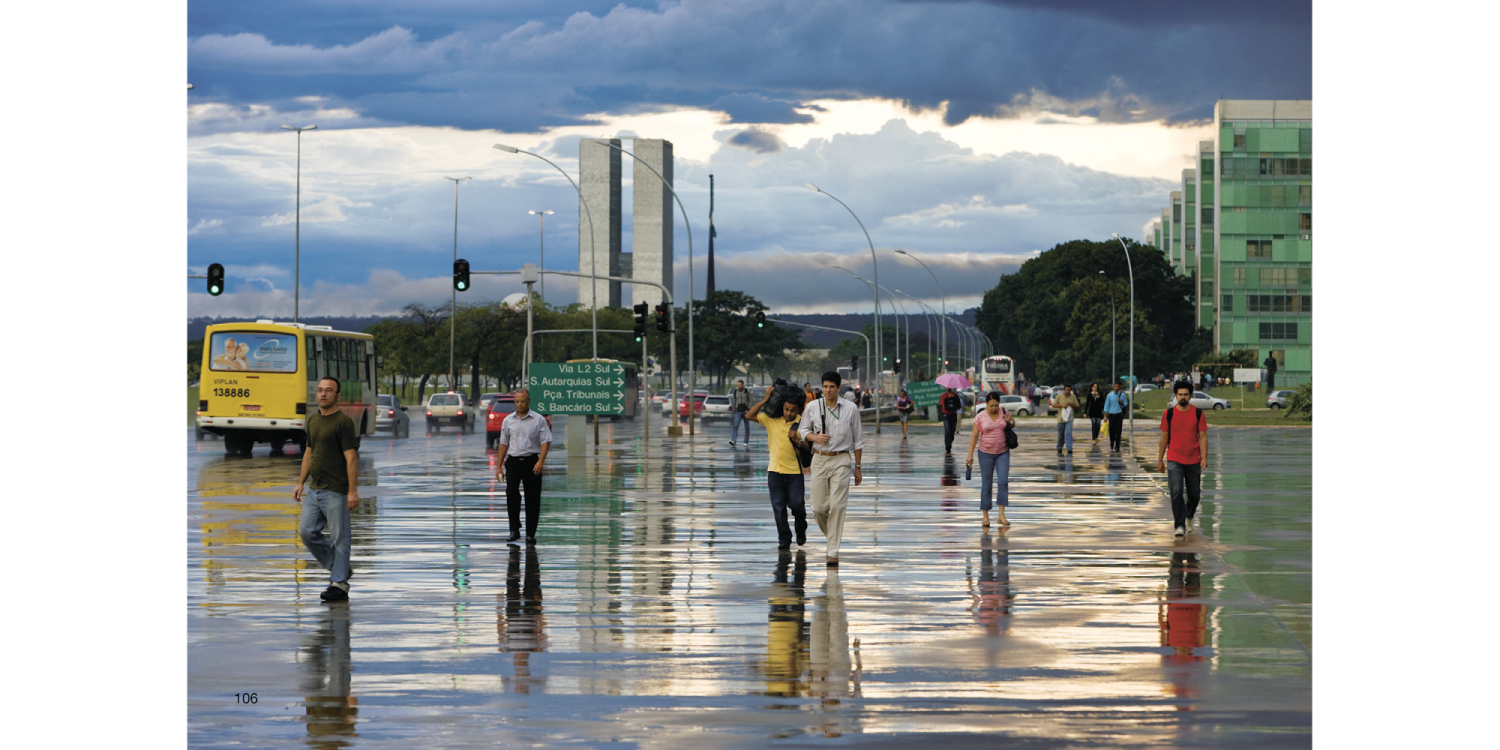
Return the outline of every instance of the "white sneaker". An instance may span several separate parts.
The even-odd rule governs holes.
[[[1181,537],[1185,536],[1185,528],[1182,526],[1176,526],[1174,532],[1174,536]]]

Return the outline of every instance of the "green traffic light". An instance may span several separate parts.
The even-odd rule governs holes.
[[[466,284],[463,282],[459,282],[457,285],[457,289],[461,291],[466,289]]]
[[[210,292],[212,295],[216,295],[220,293],[220,288],[216,285],[210,287]]]

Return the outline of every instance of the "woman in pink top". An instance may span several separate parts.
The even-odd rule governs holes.
[[[1003,527],[1011,525],[1004,514],[1008,503],[1009,450],[1005,441],[1004,430],[1006,426],[1014,427],[1014,419],[1000,408],[1000,392],[990,392],[986,398],[985,409],[975,419],[966,461],[966,465],[972,467],[976,447],[978,447],[982,479],[981,502],[984,528],[990,527],[989,511],[992,505],[992,483],[998,481],[999,490],[997,504],[999,508],[999,525]]]

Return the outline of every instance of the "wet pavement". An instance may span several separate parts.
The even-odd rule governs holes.
[[[904,444],[898,428],[867,435],[866,482],[851,491],[840,567],[827,569],[815,523],[805,547],[779,555],[765,487],[766,444],[760,429],[750,451],[730,449],[721,428],[688,439],[643,438],[639,422],[601,426],[605,445],[568,457],[561,428],[548,466],[538,546],[509,547],[504,494],[482,434],[367,438],[361,452],[361,508],[355,512],[352,601],[331,606],[318,600],[328,577],[296,539],[297,509],[289,494],[299,463],[294,456],[225,457],[219,442],[188,443],[188,740],[192,747],[796,747],[817,745],[1063,748],[1108,747],[1308,747],[1311,743],[1311,429],[1214,428],[1197,534],[1173,541],[1164,478],[1127,453],[1113,456],[1081,439],[1072,458],[1055,455],[1051,428],[1024,429],[1012,463],[1010,529],[981,529],[977,481],[963,481],[962,456],[945,463],[938,427],[915,426]],[[1141,440],[1154,465],[1154,440]]]

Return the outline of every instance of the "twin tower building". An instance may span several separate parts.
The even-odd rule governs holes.
[[[668,187],[673,181],[673,144],[661,139],[635,138],[629,150],[635,157],[632,161],[632,252],[622,252],[622,158],[622,152],[586,137],[579,144],[579,185],[587,210],[581,202],[579,209],[579,273],[638,279],[673,288],[673,199]],[[629,286],[632,303],[645,302],[653,306],[665,299],[660,289],[645,285],[625,285],[617,281],[580,279],[578,301],[586,307],[622,307],[622,286]],[[607,139],[609,143],[620,148],[621,139]],[[592,242],[588,234],[592,216]]]

